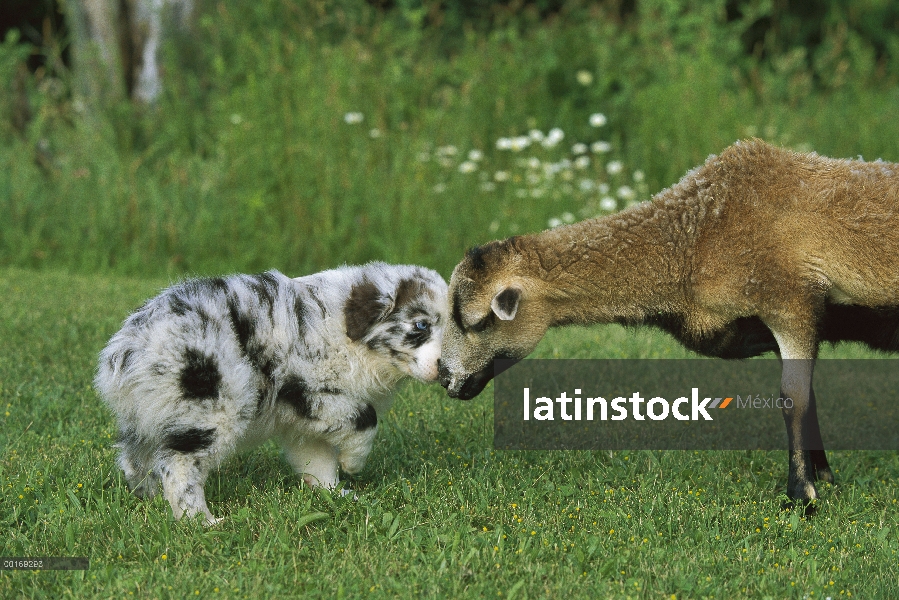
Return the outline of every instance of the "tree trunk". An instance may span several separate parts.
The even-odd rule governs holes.
[[[64,0],[72,33],[73,59],[76,99],[83,103],[86,110],[95,111],[127,97],[145,104],[153,104],[163,90],[163,74],[159,62],[159,53],[162,42],[175,31],[189,28],[194,0]]]

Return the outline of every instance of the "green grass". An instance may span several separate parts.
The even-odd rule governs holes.
[[[210,477],[206,490],[213,513],[226,519],[213,529],[194,521],[174,522],[163,499],[144,501],[131,496],[114,465],[115,424],[90,385],[97,354],[127,313],[169,282],[6,269],[0,273],[0,397],[3,425],[0,435],[0,556],[89,556],[92,566],[85,572],[0,572],[1,597],[249,597],[293,596],[352,597],[668,597],[887,598],[899,594],[899,456],[890,452],[832,452],[839,485],[821,485],[821,509],[813,519],[779,508],[786,477],[786,452],[499,452],[492,450],[492,405],[489,392],[468,403],[448,399],[439,387],[403,385],[389,416],[383,420],[369,464],[357,480],[358,502],[310,490],[298,484],[273,444],[239,455]],[[669,338],[644,330],[629,331],[611,327],[553,331],[534,354],[541,357],[687,357]],[[865,356],[864,351],[849,346],[828,355]]]

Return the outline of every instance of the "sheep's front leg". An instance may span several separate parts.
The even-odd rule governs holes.
[[[814,484],[816,469],[812,456],[813,440],[820,449],[820,432],[818,426],[816,412],[813,407],[813,394],[811,384],[814,363],[813,359],[792,359],[784,357],[780,395],[786,400],[782,411],[788,434],[789,472],[787,494],[791,499],[801,501],[810,501],[817,498],[817,491]],[[786,398],[793,400],[789,405]],[[823,447],[820,451],[823,458]]]
[[[787,494],[792,501],[809,502],[818,498],[814,482],[820,470],[822,480],[830,471],[823,450],[812,384],[812,379],[817,348],[813,327],[803,335],[805,328],[799,327],[779,329],[772,327],[772,332],[779,345],[783,368],[780,394],[785,400],[782,412],[788,435],[789,469]],[[788,397],[792,402],[785,402]]]

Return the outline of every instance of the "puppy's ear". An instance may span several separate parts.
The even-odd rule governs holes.
[[[394,304],[391,298],[382,294],[375,284],[364,278],[360,283],[354,284],[344,306],[344,313],[347,336],[353,341],[357,341],[363,338],[370,328],[390,312]]]
[[[491,303],[491,307],[494,313],[502,320],[508,321],[514,319],[518,309],[521,293],[519,289],[510,287],[504,289],[495,295]]]

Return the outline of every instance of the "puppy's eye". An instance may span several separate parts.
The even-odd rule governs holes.
[[[417,330],[421,331],[425,331],[429,329],[431,325],[427,322],[423,321],[415,321],[414,326]]]

